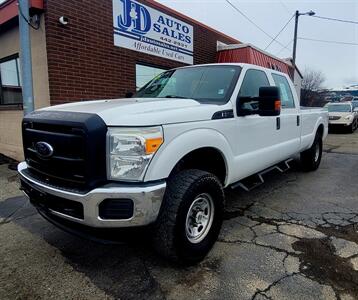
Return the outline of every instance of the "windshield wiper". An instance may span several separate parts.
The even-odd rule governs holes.
[[[187,97],[180,96],[174,95],[167,95],[163,98],[175,98],[186,99],[190,99]]]

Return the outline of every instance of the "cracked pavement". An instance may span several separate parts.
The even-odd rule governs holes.
[[[18,190],[16,173],[8,168],[8,162],[0,161],[0,299],[30,299],[66,298],[87,299],[286,299],[358,299],[358,131],[354,134],[330,134],[325,143],[322,162],[318,171],[311,173],[303,173],[296,167],[283,174],[273,172],[265,175],[266,183],[249,193],[239,189],[226,191],[227,205],[224,224],[218,241],[205,260],[196,266],[186,267],[174,265],[158,257],[151,249],[145,236],[138,233],[131,242],[121,245],[102,245],[72,236],[56,228],[40,217]]]

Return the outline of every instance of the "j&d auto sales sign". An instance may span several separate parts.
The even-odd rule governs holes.
[[[114,37],[114,45],[125,48],[189,64],[193,64],[193,27],[190,25],[152,8],[132,0],[113,0],[113,15]]]

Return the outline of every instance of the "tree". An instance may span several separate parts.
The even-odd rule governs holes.
[[[324,74],[320,71],[307,68],[304,71],[304,73],[301,86],[301,104],[307,106],[311,106],[320,99],[320,93],[319,93],[323,88],[323,83],[325,82],[325,78]]]

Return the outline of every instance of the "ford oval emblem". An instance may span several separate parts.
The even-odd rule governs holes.
[[[44,158],[48,158],[52,156],[54,151],[52,146],[49,144],[45,142],[40,141],[35,144],[35,148],[36,152],[39,156]]]

